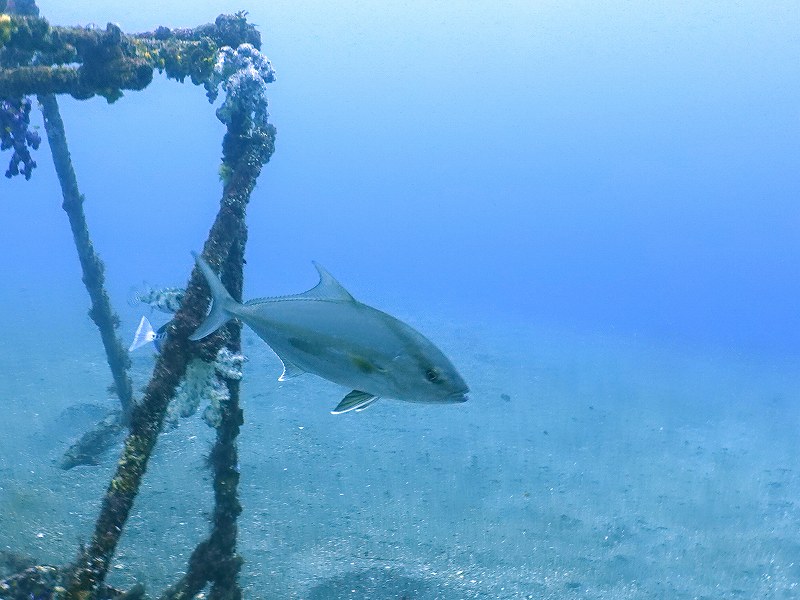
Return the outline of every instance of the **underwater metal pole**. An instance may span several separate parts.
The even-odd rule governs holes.
[[[62,191],[63,200],[62,207],[68,215],[83,274],[83,280],[93,305],[88,314],[99,329],[116,390],[122,406],[122,423],[127,424],[133,402],[132,382],[127,372],[130,366],[130,360],[115,331],[119,324],[119,318],[112,309],[109,298],[104,288],[104,265],[94,250],[82,205],[84,198],[80,193],[66,140],[66,136],[55,95],[39,95],[38,100],[42,106],[45,127],[56,171]],[[38,17],[39,11],[34,0],[17,0],[9,9],[17,14]]]
[[[128,354],[116,333],[119,323],[119,317],[113,310],[104,286],[104,265],[95,251],[90,237],[83,207],[84,196],[79,192],[77,181],[67,144],[65,130],[55,95],[39,95],[38,99],[42,107],[44,123],[55,168],[61,186],[63,199],[62,207],[68,217],[83,274],[82,278],[93,304],[88,315],[98,327],[115,384],[115,389],[122,406],[122,424],[128,424],[133,403],[132,381],[127,372],[131,364]]]
[[[55,96],[51,94],[39,94],[37,98],[42,107],[44,122],[53,161],[62,191],[62,207],[67,214],[83,275],[82,279],[88,291],[92,306],[89,311],[89,316],[99,329],[114,383],[114,387],[121,404],[121,416],[107,419],[99,423],[96,429],[85,434],[69,450],[62,461],[62,467],[66,468],[92,461],[85,451],[96,446],[100,440],[109,441],[128,423],[133,402],[132,382],[128,374],[130,360],[116,333],[120,320],[113,310],[107,293],[104,288],[104,265],[93,248],[83,207],[84,198],[79,190],[66,139],[65,129]],[[23,16],[39,17],[39,10],[34,0],[17,1],[10,7],[10,12]]]
[[[212,530],[208,538],[197,546],[190,557],[185,575],[161,595],[161,600],[188,600],[194,598],[210,581],[212,585],[209,600],[241,600],[242,594],[237,580],[243,559],[236,554],[237,518],[242,509],[238,497],[239,472],[236,439],[243,421],[243,414],[239,404],[240,383],[237,379],[221,378],[229,390],[228,399],[222,402],[222,418],[217,430],[217,437],[209,458],[214,477],[215,504],[212,519]],[[270,125],[251,128],[245,114],[233,114],[228,122],[228,131],[223,142],[223,163],[221,171],[226,173],[223,196],[223,211],[226,205],[243,211],[258,174],[253,166],[266,163],[274,150],[275,129]],[[229,230],[231,238],[226,260],[222,264],[221,279],[234,298],[242,299],[244,252],[247,235],[247,227],[242,213],[237,231]],[[237,354],[241,349],[241,324],[231,321],[225,329],[225,347]],[[205,247],[204,257],[215,245],[210,237]]]
[[[81,553],[68,582],[65,599],[84,600],[103,582],[163,423],[167,408],[192,356],[214,357],[223,340],[218,334],[192,344],[187,339],[205,317],[209,298],[207,285],[199,269],[194,267],[182,306],[174,318],[141,403],[133,407],[130,429],[116,472],[107,489],[91,542]],[[241,298],[241,269],[246,231],[245,210],[262,167],[269,159],[274,149],[275,128],[271,126],[251,128],[247,115],[233,115],[223,142],[223,166],[233,166],[226,181],[220,208],[203,249],[203,257],[212,265],[229,265],[223,272],[232,293]],[[214,529],[208,541],[208,561],[204,561],[205,578],[200,588],[210,579],[217,598],[239,598],[238,585],[226,591],[223,587],[235,583],[241,561],[235,554],[236,517],[241,510],[236,497],[238,478],[235,461],[236,457],[234,442],[242,416],[238,406],[238,393],[232,395],[237,402],[227,410],[229,428],[218,432],[217,444],[227,444],[219,469],[215,466],[215,495],[218,501],[214,513]],[[226,328],[228,341],[238,336],[230,323]],[[231,273],[231,258],[239,263],[238,277]],[[228,381],[232,392],[238,392],[238,382]]]
[[[215,477],[213,486],[215,502],[212,518],[212,529],[208,541],[207,563],[213,567],[209,600],[241,600],[242,594],[238,579],[243,560],[236,552],[238,530],[237,519],[242,510],[238,495],[239,472],[237,440],[240,428],[244,421],[243,412],[240,406],[240,379],[225,378],[224,382],[228,388],[228,399],[221,403],[222,418],[217,430],[216,441],[208,459]],[[244,227],[232,246],[222,274],[226,277],[225,284],[236,299],[242,299],[243,285],[244,252],[248,230]],[[231,323],[228,329],[230,335],[226,345],[231,352],[238,354],[241,350],[241,322]]]
[[[216,440],[209,456],[209,463],[214,475],[214,495],[215,501],[212,518],[212,530],[208,538],[199,543],[189,558],[186,572],[181,579],[162,594],[159,600],[188,600],[194,598],[210,581],[212,585],[209,600],[240,600],[242,596],[238,581],[238,576],[243,560],[236,552],[236,543],[238,530],[237,519],[242,510],[238,495],[239,472],[236,439],[243,421],[243,412],[239,404],[240,380],[220,377],[228,390],[228,399],[221,402],[221,421],[217,428]],[[244,248],[247,232],[243,227],[240,235],[231,248],[228,258],[222,269],[222,281],[235,299],[241,298],[243,280]],[[241,323],[231,322],[227,326],[225,347],[237,355],[241,349]]]

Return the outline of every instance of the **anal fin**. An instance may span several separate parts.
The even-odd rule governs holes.
[[[342,414],[353,410],[360,411],[364,410],[378,400],[378,397],[368,393],[357,390],[353,390],[345,396],[341,402],[331,412],[331,414]]]
[[[301,368],[293,363],[281,358],[281,361],[283,365],[283,371],[282,375],[278,379],[278,381],[285,381],[288,379],[301,375],[306,372]]]

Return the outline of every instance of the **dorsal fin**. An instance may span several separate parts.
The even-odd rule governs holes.
[[[250,305],[279,301],[294,300],[319,300],[351,302],[355,301],[351,294],[319,263],[312,261],[319,274],[320,279],[317,285],[305,292],[299,294],[270,297],[255,298],[244,303]]]
[[[355,301],[352,296],[324,267],[315,261],[312,261],[320,277],[320,281],[315,287],[308,291],[303,295],[325,299],[349,301]]]

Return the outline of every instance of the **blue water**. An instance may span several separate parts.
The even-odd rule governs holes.
[[[330,416],[343,391],[312,376],[279,385],[280,364],[258,338],[247,337],[242,440],[242,582],[249,597],[338,598],[791,598],[800,584],[796,555],[800,517],[797,453],[800,339],[800,176],[800,9],[795,2],[560,3],[552,2],[272,2],[268,3],[41,2],[42,14],[58,25],[117,22],[127,32],[197,25],[246,7],[279,76],[270,91],[271,119],[278,130],[276,151],[250,201],[245,297],[299,292],[317,282],[310,260],[320,261],[357,297],[416,326],[445,350],[473,389],[469,404],[452,408],[385,402],[359,415]],[[99,467],[62,472],[52,465],[69,442],[114,404],[99,339],[85,315],[88,305],[46,142],[32,180],[0,180],[0,306],[6,316],[0,362],[0,403],[15,434],[0,437],[0,544],[54,563],[66,563],[90,533],[100,497],[116,461],[113,451]],[[59,100],[95,246],[107,265],[107,282],[127,343],[143,310],[125,303],[133,286],[183,284],[217,210],[222,128],[201,88],[157,78],[144,92],[128,92],[119,102]],[[113,573],[121,585],[143,580],[153,594],[176,579],[206,528],[210,501],[201,460],[213,433],[196,417],[163,435]],[[145,384],[153,361],[148,349],[133,356],[137,388]]]

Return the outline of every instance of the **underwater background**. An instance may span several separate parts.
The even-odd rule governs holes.
[[[244,331],[243,428],[240,439],[242,584],[247,598],[800,598],[800,505],[799,440],[800,276],[800,6],[795,2],[256,2],[41,2],[41,14],[57,25],[116,22],[127,32],[196,25],[247,8],[278,74],[270,89],[271,119],[278,131],[275,154],[263,171],[249,207],[245,298],[301,292],[317,282],[311,259],[321,262],[355,297],[412,324],[444,350],[472,388],[469,403],[433,407],[386,400],[360,414],[330,415],[344,390],[313,375],[279,383],[280,362],[250,330]],[[89,536],[119,450],[112,449],[98,466],[61,471],[56,464],[69,444],[119,403],[105,391],[111,379],[89,306],[48,149],[42,145],[32,179],[0,180],[0,308],[4,317],[0,361],[0,546],[52,564],[66,563]],[[95,246],[106,265],[106,280],[127,346],[143,313],[162,323],[145,305],[130,306],[131,289],[184,285],[219,205],[222,126],[201,88],[156,77],[154,83],[115,102],[58,98]],[[139,580],[155,595],[183,572],[190,551],[207,534],[211,476],[203,464],[214,432],[196,415],[162,434],[109,579],[124,588]],[[135,389],[146,384],[154,359],[150,347],[132,353]]]

